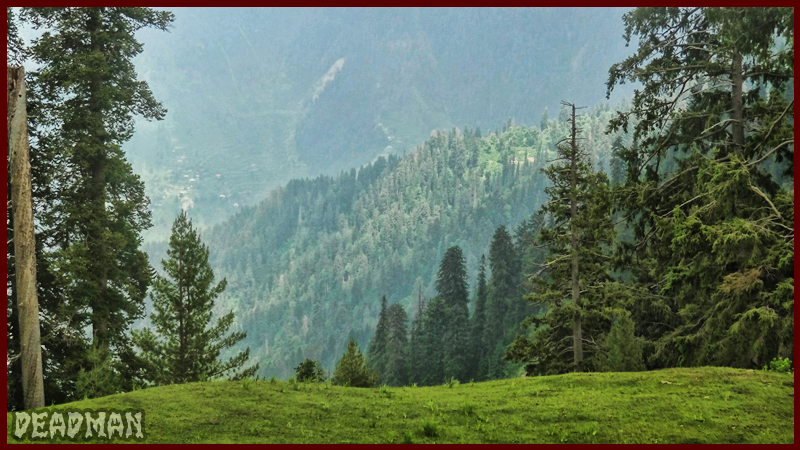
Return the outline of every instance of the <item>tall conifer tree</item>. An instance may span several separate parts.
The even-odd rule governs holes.
[[[130,382],[137,369],[125,332],[131,321],[140,316],[150,276],[146,255],[139,250],[140,232],[149,226],[150,217],[142,183],[125,160],[120,147],[132,135],[134,114],[149,119],[161,119],[166,111],[154,100],[146,83],[137,80],[131,59],[142,51],[142,46],[134,37],[134,32],[147,26],[165,30],[173,19],[172,13],[155,11],[147,8],[23,8],[19,18],[21,22],[45,32],[27,47],[16,37],[10,41],[13,58],[30,58],[39,68],[29,74],[29,122],[34,202],[34,212],[38,218],[37,267],[40,275],[39,292],[43,315],[42,330],[45,388],[48,398],[57,402],[89,395],[107,394],[132,388]],[[75,391],[78,374],[92,372],[93,368],[102,372],[112,367],[119,376],[99,392],[79,392]],[[81,335],[88,324],[91,328],[95,349],[115,362],[95,364],[89,361],[89,342]],[[9,33],[16,27],[9,16]]]
[[[384,380],[385,384],[393,386],[401,386],[407,384],[408,346],[409,344],[407,322],[408,318],[406,312],[399,303],[395,303],[387,309],[387,315],[389,334],[386,351],[386,376]]]
[[[511,236],[502,224],[495,231],[490,247],[491,276],[488,283],[488,292],[486,308],[486,324],[484,328],[484,346],[487,350],[486,359],[488,379],[496,379],[503,378],[505,366],[502,360],[505,346],[510,342],[504,342],[507,330],[515,325],[509,323],[509,312],[510,306],[521,299],[516,298],[519,293],[519,264],[517,254]]]
[[[443,339],[441,343],[443,347],[443,368],[445,377],[455,377],[461,379],[465,378],[468,362],[469,336],[468,287],[466,279],[466,262],[460,246],[451,246],[445,253],[441,262],[436,285],[444,310]]]
[[[485,379],[486,375],[486,361],[487,350],[484,344],[483,336],[486,323],[486,305],[488,292],[486,278],[485,255],[481,255],[478,279],[474,310],[471,327],[471,353],[472,357],[469,376],[480,381]]]
[[[542,212],[552,217],[552,226],[541,229],[539,241],[548,247],[549,254],[546,262],[537,274],[533,275],[534,291],[525,298],[533,304],[547,304],[547,312],[543,315],[529,316],[524,325],[537,324],[533,340],[520,335],[506,351],[506,358],[514,361],[527,362],[528,373],[559,373],[584,370],[584,335],[606,330],[609,324],[601,309],[607,299],[603,298],[606,283],[610,281],[608,273],[610,261],[603,249],[613,242],[614,231],[610,221],[611,200],[607,177],[602,173],[593,173],[585,151],[577,145],[577,125],[574,105],[565,103],[571,109],[570,122],[572,126],[571,135],[557,146],[561,164],[553,164],[542,170],[554,184],[544,190],[551,198],[542,208]]]
[[[216,325],[209,328],[215,299],[226,287],[226,279],[221,280],[216,286],[212,286],[214,275],[208,261],[208,249],[201,241],[184,210],[174,222],[168,252],[169,259],[162,262],[169,279],[157,275],[153,283],[153,304],[155,312],[151,316],[156,333],[147,328],[140,332],[133,331],[133,341],[142,351],[142,358],[146,361],[147,367],[144,379],[158,385],[189,382],[226,377],[234,380],[252,377],[258,369],[259,364],[240,370],[249,358],[249,348],[224,362],[219,361],[220,352],[231,347],[246,337],[246,332],[236,332],[224,337],[234,320],[233,311],[219,318]]]
[[[623,245],[618,266],[628,268],[643,292],[633,314],[639,330],[650,342],[645,351],[651,368],[681,365],[727,365],[760,368],[773,357],[793,353],[794,258],[793,209],[793,107],[794,48],[793,8],[638,8],[624,15],[627,41],[636,36],[640,43],[637,53],[609,69],[608,94],[618,84],[634,80],[644,87],[635,93],[631,110],[622,112],[610,125],[611,130],[632,128],[640,146],[619,152],[628,170],[624,186],[619,189],[620,201],[634,232],[634,240]]]
[[[387,348],[390,337],[389,322],[387,314],[387,299],[384,294],[380,301],[380,311],[375,333],[369,347],[366,357],[368,365],[376,371],[379,382],[384,383],[387,376]]]
[[[422,383],[422,375],[426,367],[426,362],[423,344],[424,344],[423,330],[424,310],[424,306],[421,294],[421,286],[418,298],[410,333],[408,354],[409,356],[407,379],[409,383]]]

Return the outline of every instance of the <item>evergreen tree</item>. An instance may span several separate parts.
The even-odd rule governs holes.
[[[471,361],[470,365],[469,378],[481,381],[486,378],[487,369],[485,363],[487,352],[483,338],[486,321],[486,304],[488,291],[487,286],[485,268],[485,255],[481,255],[477,287],[474,305],[474,310],[471,327]]]
[[[377,373],[367,365],[359,348],[354,339],[350,338],[347,351],[337,363],[332,380],[334,384],[339,385],[353,387],[375,387],[378,383]]]
[[[561,162],[542,169],[554,185],[545,189],[551,200],[542,207],[542,212],[551,216],[554,224],[550,227],[541,229],[539,241],[548,248],[548,258],[540,271],[532,277],[534,291],[525,298],[533,304],[547,304],[545,315],[534,315],[523,321],[524,326],[537,325],[532,341],[520,334],[506,352],[506,359],[527,363],[528,373],[559,373],[584,370],[583,353],[584,336],[603,331],[608,324],[604,307],[614,307],[603,294],[610,279],[608,275],[609,261],[603,250],[613,241],[614,232],[610,222],[611,200],[607,177],[602,173],[593,173],[586,152],[577,146],[577,125],[574,105],[566,104],[571,107],[571,137],[557,146]]]
[[[466,307],[468,303],[468,287],[466,279],[466,262],[461,249],[458,245],[448,248],[440,264],[436,286],[438,292],[446,307],[455,307],[457,306]]]
[[[384,383],[391,386],[401,386],[407,384],[408,362],[408,346],[409,344],[407,322],[408,318],[406,312],[400,304],[396,303],[388,308],[387,315],[389,326],[389,338],[386,351],[386,376]]]
[[[192,226],[184,210],[173,223],[168,252],[169,260],[162,262],[169,279],[159,276],[154,277],[152,298],[155,312],[151,316],[156,333],[147,328],[140,332],[132,331],[133,342],[142,349],[141,357],[148,364],[144,379],[157,385],[191,382],[228,376],[232,380],[248,378],[256,373],[258,364],[239,371],[249,358],[249,347],[223,363],[218,360],[221,351],[231,347],[246,337],[247,332],[235,332],[223,338],[234,320],[233,311],[218,319],[217,325],[209,328],[215,299],[226,287],[226,278],[212,287],[214,275],[208,261],[208,250]]]
[[[518,325],[510,323],[509,311],[512,305],[521,300],[516,298],[519,294],[519,277],[517,251],[505,226],[501,225],[495,231],[490,247],[490,254],[491,276],[488,283],[488,290],[486,310],[486,324],[484,328],[484,348],[488,349],[486,365],[487,369],[486,375],[487,379],[499,379],[504,377],[505,369],[502,358],[505,346],[511,342],[504,342],[507,330]]]
[[[450,342],[445,342],[448,319],[444,300],[437,296],[429,301],[425,308],[422,323],[420,344],[422,355],[422,371],[417,375],[421,384],[429,386],[441,384],[446,380],[445,361],[451,362],[446,352],[449,348]]]
[[[793,188],[785,189],[793,184],[793,89],[794,49],[792,8],[639,8],[624,15],[627,40],[636,35],[640,43],[638,53],[611,67],[608,85],[609,95],[615,85],[634,80],[644,87],[635,93],[632,109],[620,113],[610,124],[610,130],[632,128],[639,147],[620,152],[628,175],[619,192],[620,203],[633,229],[634,239],[622,245],[617,267],[628,267],[643,294],[633,310],[638,333],[646,339],[645,351],[649,368],[683,365],[725,365],[758,368],[774,357],[793,352]]]
[[[7,7],[7,65],[21,65],[23,60],[23,54],[25,46],[23,41],[18,32],[18,27],[14,12],[11,7]]]
[[[624,175],[625,173],[623,161],[620,157],[620,153],[623,149],[622,140],[621,136],[617,136],[612,143],[612,154],[610,162],[610,176],[611,186],[614,187],[618,186],[624,182]]]
[[[407,379],[409,383],[422,383],[422,375],[426,368],[426,363],[423,345],[424,341],[423,331],[424,307],[420,289],[420,294],[418,299],[416,311],[412,323],[408,351],[408,368]]]
[[[387,349],[390,337],[389,322],[387,315],[387,299],[384,294],[381,298],[381,307],[375,333],[369,347],[366,357],[368,365],[374,369],[377,373],[379,382],[384,383],[388,374],[387,369],[388,358]]]
[[[466,279],[466,262],[460,247],[455,245],[446,251],[441,262],[436,285],[444,312],[443,331],[441,344],[443,348],[443,369],[445,378],[454,377],[462,380],[466,375],[468,360],[467,354],[469,347],[469,334],[468,287]]]
[[[43,371],[47,402],[63,403],[90,394],[76,391],[78,374],[113,369],[115,385],[105,384],[99,395],[129,390],[139,369],[124,331],[141,313],[150,273],[145,254],[139,250],[139,233],[149,226],[149,214],[141,180],[133,174],[119,146],[132,134],[134,113],[148,119],[161,119],[165,111],[153,98],[146,83],[137,80],[131,60],[143,47],[134,39],[134,31],[148,26],[164,30],[173,19],[172,13],[154,11],[147,8],[23,8],[19,17],[8,17],[9,58],[18,62],[25,56],[40,66],[28,74],[29,124],[34,211],[37,218],[37,278],[42,319]],[[46,32],[26,47],[15,33],[16,21]],[[86,326],[91,326],[95,346],[109,349],[96,351],[83,335]],[[112,362],[91,363],[91,352],[112,358]],[[18,345],[17,328],[9,327],[9,346]],[[16,314],[12,293],[10,321]],[[17,368],[13,366],[10,378],[19,378]]]
[[[296,380],[299,382],[324,382],[325,380],[323,368],[319,362],[307,358],[295,368],[296,374]]]
[[[634,336],[634,324],[629,313],[617,318],[604,341],[605,353],[598,353],[599,361],[596,367],[601,371],[621,372],[626,371],[641,371],[645,370],[644,362],[642,356],[642,347],[641,342]]]

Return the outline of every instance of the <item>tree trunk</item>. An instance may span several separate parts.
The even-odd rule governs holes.
[[[731,99],[732,107],[732,131],[734,147],[734,152],[741,157],[744,144],[743,98],[743,85],[742,62],[742,55],[736,51],[733,56],[733,60],[731,77],[732,85]]]
[[[97,219],[92,225],[88,242],[90,249],[96,256],[95,261],[99,262],[93,269],[98,288],[91,302],[94,343],[104,350],[109,350],[109,330],[110,308],[108,296],[108,248],[105,236],[106,201],[107,139],[103,118],[103,111],[100,101],[102,82],[95,74],[90,83],[90,90],[88,104],[89,109],[94,118],[95,129],[90,130],[91,139],[99,141],[99,147],[96,154],[92,157],[91,170],[92,201]],[[92,52],[97,53],[103,53],[103,45],[97,36],[101,29],[101,20],[102,8],[90,8],[90,14],[87,24]]]
[[[24,409],[40,408],[44,406],[43,378],[40,333],[38,301],[36,287],[36,262],[31,193],[31,169],[30,165],[27,129],[26,94],[24,80],[24,68],[7,67],[7,148],[11,166],[12,210],[13,217],[16,293],[21,343],[20,355],[24,401]]]
[[[571,118],[572,122],[571,137],[571,162],[570,205],[571,210],[570,215],[571,243],[571,296],[574,306],[577,307],[580,293],[579,286],[578,255],[578,229],[576,225],[577,211],[577,165],[579,154],[577,146],[576,108],[574,104],[571,104],[572,112]],[[576,316],[573,322],[573,347],[575,371],[579,372],[583,371],[581,366],[583,357],[581,322],[580,317]]]

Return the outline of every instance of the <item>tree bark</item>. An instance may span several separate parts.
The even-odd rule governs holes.
[[[574,306],[578,308],[578,302],[580,294],[579,284],[578,251],[578,229],[576,225],[577,213],[577,166],[579,154],[577,144],[576,109],[575,104],[570,104],[572,109],[571,118],[572,123],[571,134],[571,150],[572,154],[570,159],[571,167],[570,200],[571,258],[571,296]],[[575,371],[582,372],[583,347],[582,346],[582,333],[580,316],[576,316],[573,322],[573,347]]]
[[[104,351],[109,350],[109,337],[110,307],[108,297],[108,248],[105,236],[106,227],[104,219],[107,215],[106,208],[107,134],[104,126],[103,111],[100,99],[101,95],[102,81],[95,72],[90,82],[88,105],[95,127],[90,132],[92,140],[96,140],[99,146],[91,161],[91,181],[93,201],[96,217],[101,219],[90,225],[94,228],[90,232],[88,243],[98,262],[94,269],[98,290],[91,301],[94,342]],[[101,16],[103,8],[91,8],[87,24],[90,37],[90,44],[93,53],[103,53],[103,47],[98,35],[101,31]]]
[[[733,121],[732,130],[734,149],[735,154],[741,157],[744,144],[743,96],[743,86],[742,55],[736,51],[733,56],[733,60],[731,76],[732,86],[731,98],[732,108],[732,117]]]
[[[36,287],[36,261],[31,192],[31,173],[27,129],[26,94],[24,80],[24,68],[7,67],[7,147],[11,168],[12,206],[13,221],[16,289],[21,343],[20,356],[25,410],[44,407],[43,376],[38,301]]]

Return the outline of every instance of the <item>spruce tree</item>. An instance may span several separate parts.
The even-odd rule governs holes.
[[[481,381],[485,379],[487,371],[485,364],[485,359],[488,352],[484,344],[483,336],[486,323],[486,311],[487,291],[485,255],[481,255],[476,296],[475,295],[474,310],[471,326],[471,361],[470,365],[469,378]]]
[[[443,331],[441,344],[443,348],[443,369],[445,378],[454,377],[460,379],[464,379],[467,373],[469,341],[468,287],[466,279],[466,261],[459,246],[452,246],[445,252],[440,265],[436,285],[444,312]]]
[[[408,346],[409,344],[407,322],[408,318],[406,312],[399,303],[395,303],[387,309],[387,317],[389,325],[389,337],[386,350],[386,366],[384,383],[391,386],[401,386],[407,384],[408,360]]]
[[[234,320],[233,311],[219,318],[216,325],[209,328],[215,299],[226,287],[226,279],[221,280],[216,286],[212,286],[214,275],[208,261],[208,250],[201,240],[184,210],[174,222],[167,254],[170,259],[162,262],[169,279],[161,276],[154,277],[152,298],[155,312],[151,316],[156,332],[147,327],[140,332],[132,331],[133,342],[142,349],[141,357],[148,367],[144,377],[147,381],[158,385],[191,382],[226,377],[235,380],[253,377],[259,364],[240,370],[249,358],[249,348],[224,362],[218,361],[221,351],[231,347],[246,337],[247,332],[236,332],[224,337]]]
[[[643,371],[645,368],[644,361],[642,357],[642,344],[636,337],[634,333],[634,324],[628,313],[617,318],[604,340],[604,348],[605,352],[598,355],[598,361],[597,368],[601,371],[621,372],[626,371]]]
[[[624,15],[627,41],[636,36],[640,43],[637,53],[609,69],[608,91],[629,80],[644,85],[635,93],[631,110],[621,112],[610,124],[611,130],[632,128],[639,145],[619,153],[628,170],[625,182],[619,189],[620,204],[633,230],[633,240],[622,245],[617,267],[627,268],[642,291],[633,313],[640,335],[645,336],[648,366],[654,368],[681,365],[725,365],[756,369],[777,355],[785,356],[793,351],[793,241],[793,89],[794,49],[792,8],[639,8]]]
[[[509,309],[518,301],[519,287],[518,257],[511,236],[502,224],[495,231],[490,247],[490,254],[491,276],[488,283],[488,291],[486,309],[486,324],[484,328],[484,341],[483,345],[488,351],[486,358],[487,372],[485,376],[489,379],[499,379],[504,377],[503,348],[510,342],[504,342],[507,330],[518,324],[510,324]]]
[[[369,347],[366,357],[368,365],[374,369],[377,373],[379,382],[384,383],[388,374],[387,369],[388,357],[387,352],[388,342],[390,338],[389,321],[387,315],[387,299],[384,294],[381,298],[380,311],[375,333]]]
[[[409,340],[408,353],[409,356],[407,368],[407,377],[408,383],[422,383],[423,375],[426,368],[426,363],[423,345],[424,341],[423,332],[424,306],[421,294],[421,286],[420,291],[411,328]]]
[[[166,111],[153,98],[146,83],[137,80],[131,59],[143,50],[133,34],[144,26],[166,30],[174,15],[143,8],[23,8],[19,17],[8,17],[9,57],[18,61],[27,58],[40,66],[29,74],[29,126],[34,207],[37,223],[37,263],[42,324],[43,366],[46,397],[58,403],[90,394],[76,391],[77,375],[95,370],[115,372],[114,383],[106,384],[98,395],[129,390],[138,368],[125,333],[132,320],[141,315],[145,293],[151,278],[146,256],[140,249],[140,232],[149,226],[150,216],[142,184],[125,160],[120,147],[132,135],[134,114],[149,119],[161,119]],[[14,33],[16,21],[46,32],[26,46]],[[92,344],[114,361],[95,364],[89,361]],[[93,339],[82,336],[89,325]],[[12,335],[11,343],[19,341]]]
[[[430,386],[443,383],[446,377],[445,366],[446,353],[445,336],[447,328],[447,311],[443,299],[437,296],[430,300],[427,304],[423,316],[420,344],[423,364],[419,376],[421,384]]]

